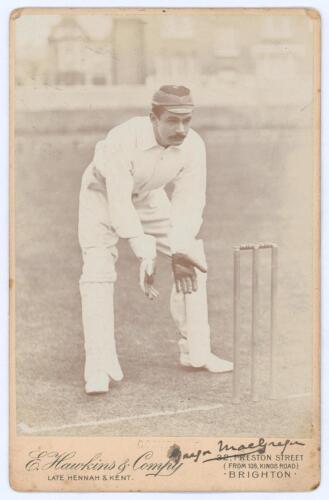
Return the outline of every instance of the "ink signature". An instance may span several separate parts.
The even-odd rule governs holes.
[[[260,437],[258,441],[245,444],[236,445],[226,444],[223,440],[219,440],[217,444],[218,446],[216,456],[208,457],[214,453],[210,450],[199,450],[188,453],[182,453],[182,460],[186,460],[193,459],[194,462],[198,462],[202,458],[202,463],[224,460],[231,458],[255,454],[264,454],[270,446],[271,447],[276,448],[283,455],[289,447],[305,446],[305,443],[301,441],[287,439],[283,441],[279,440],[270,440],[268,441]]]

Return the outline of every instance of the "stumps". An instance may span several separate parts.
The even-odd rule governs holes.
[[[251,384],[251,400],[255,402],[259,400],[259,395],[257,389],[257,375],[259,340],[259,256],[261,250],[271,249],[271,276],[270,335],[269,390],[270,398],[276,398],[275,387],[275,364],[276,348],[277,314],[278,278],[278,248],[276,244],[270,243],[260,243],[258,244],[244,244],[234,248],[233,306],[233,339],[234,361],[233,384],[233,403],[239,403],[241,399],[241,382],[242,378],[241,363],[241,339],[240,316],[240,292],[241,288],[240,279],[240,257],[242,251],[252,251],[252,296],[251,305],[252,309],[251,332]]]

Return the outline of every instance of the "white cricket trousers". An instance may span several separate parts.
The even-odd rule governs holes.
[[[79,283],[80,287],[85,354],[85,367],[84,374],[86,382],[97,370],[105,371],[113,380],[121,380],[123,376],[116,350],[114,326],[114,309],[113,300],[114,284],[117,278],[115,266],[118,256],[117,245],[118,237],[111,227],[107,197],[105,192],[88,188],[88,168],[82,179],[79,203],[79,241],[82,253],[83,267]],[[170,301],[170,310],[178,331],[186,339],[191,365],[197,367],[205,365],[210,353],[210,337],[208,319],[206,280],[207,275],[196,270],[198,277],[198,290],[191,294],[178,293],[173,285]],[[157,242],[157,249],[166,255],[170,255],[168,239],[170,202],[164,190],[160,188],[133,200],[143,226],[144,232],[155,237]],[[196,240],[193,254],[205,263],[202,240]]]

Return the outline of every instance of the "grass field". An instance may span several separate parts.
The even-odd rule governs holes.
[[[269,435],[308,436],[311,425],[312,355],[312,251],[311,243],[312,201],[312,157],[310,131],[303,129],[271,130],[199,130],[208,145],[208,181],[207,204],[202,232],[209,264],[208,285],[210,320],[213,350],[222,357],[232,360],[232,247],[240,243],[254,241],[275,241],[280,246],[278,355],[276,359],[279,400],[248,403],[250,356],[250,259],[244,255],[242,270],[242,362],[245,375],[243,383],[244,401],[240,406],[231,404],[232,374],[210,374],[200,370],[183,369],[178,363],[177,336],[168,308],[171,277],[168,259],[159,257],[157,278],[161,296],[157,303],[148,303],[139,290],[137,281],[138,263],[124,241],[119,244],[118,278],[115,297],[117,346],[125,378],[121,383],[113,383],[108,395],[93,397],[85,396],[83,380],[83,341],[78,283],[82,265],[77,238],[77,204],[81,174],[92,157],[94,144],[103,134],[20,134],[16,141],[16,305],[17,418],[18,432],[22,434],[30,432],[41,435]],[[258,379],[263,395],[267,394],[269,281],[269,257],[264,253],[261,262],[261,348]]]

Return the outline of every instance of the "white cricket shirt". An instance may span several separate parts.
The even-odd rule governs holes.
[[[206,156],[204,140],[191,128],[182,144],[178,146],[170,146],[166,148],[158,144],[155,138],[152,124],[149,117],[135,117],[112,129],[105,138],[96,144],[95,152],[91,167],[90,187],[97,189],[97,184],[105,181],[112,227],[121,238],[132,238],[143,234],[143,229],[134,205],[134,199],[142,197],[153,190],[161,188],[172,182],[174,187],[171,199],[171,214],[170,218],[171,228],[169,237],[172,251],[185,251],[190,241],[196,237],[202,223],[202,214],[205,203],[206,177]]]

